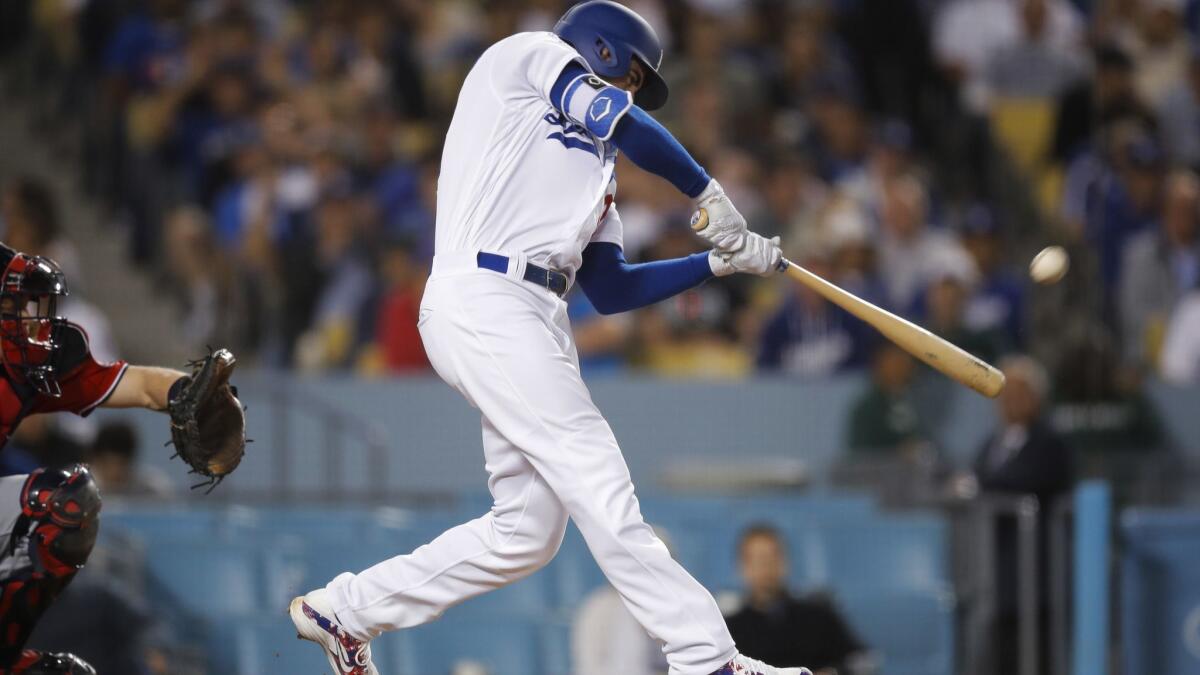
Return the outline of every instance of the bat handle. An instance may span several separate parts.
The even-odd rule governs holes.
[[[792,264],[788,259],[781,257],[780,261],[776,265],[776,271],[780,273],[785,273]]]

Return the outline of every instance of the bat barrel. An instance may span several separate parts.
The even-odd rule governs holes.
[[[1005,377],[999,370],[931,332],[868,302],[848,292],[784,258],[780,263],[780,270],[875,328],[883,335],[906,351],[945,375],[989,397],[996,397],[1004,387]]]

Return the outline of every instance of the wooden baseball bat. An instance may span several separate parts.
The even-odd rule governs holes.
[[[1005,384],[1005,376],[997,369],[946,340],[921,327],[857,297],[804,268],[784,259],[779,265],[787,275],[877,329],[883,335],[906,351],[947,376],[989,397],[997,396]]]
[[[787,259],[780,261],[780,270],[833,303],[874,327],[883,335],[906,351],[947,376],[989,397],[996,397],[1005,385],[1005,376],[999,370],[927,330],[870,303],[846,291]],[[700,209],[692,225],[697,232],[707,227],[708,221],[706,210]]]

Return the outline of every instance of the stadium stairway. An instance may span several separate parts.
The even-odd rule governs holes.
[[[169,299],[155,291],[152,279],[126,264],[126,233],[102,215],[101,210],[78,186],[76,169],[68,143],[53,144],[31,130],[35,127],[33,108],[29,101],[13,95],[10,87],[5,87],[4,103],[0,111],[0,182],[25,173],[47,182],[58,201],[60,222],[78,251],[82,278],[68,278],[71,290],[99,308],[108,319],[120,356],[131,361],[166,365],[183,363],[190,356]],[[57,153],[51,145],[65,148]]]

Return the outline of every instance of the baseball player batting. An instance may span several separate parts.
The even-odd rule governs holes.
[[[739,654],[713,598],[671,556],[643,518],[621,450],[582,380],[563,295],[577,282],[600,313],[622,312],[658,302],[715,277],[735,273],[774,274],[782,256],[778,244],[750,231],[719,185],[647,111],[663,106],[669,91],[658,72],[664,51],[652,28],[634,12],[613,2],[594,0],[572,7],[550,32],[521,33],[500,41],[484,52],[465,79],[445,142],[438,187],[435,256],[418,321],[423,343],[436,372],[481,412],[483,447],[494,505],[488,514],[452,529],[412,553],[384,561],[358,574],[346,573],[290,603],[289,612],[300,636],[322,646],[336,675],[376,675],[369,642],[381,633],[427,623],[458,603],[526,577],[548,563],[559,549],[569,518],[574,520],[603,572],[641,625],[662,644],[672,675],[809,675],[807,668],[777,669]],[[619,151],[640,167],[665,178],[707,212],[709,224],[701,234],[714,249],[683,258],[631,265],[622,256],[622,222],[615,201],[614,164]]]
[[[244,422],[241,405],[226,384],[233,365],[232,355],[223,351],[208,359],[192,377],[174,370],[130,365],[122,361],[104,365],[93,359],[84,330],[56,314],[57,300],[67,294],[66,279],[54,261],[18,252],[0,243],[0,405],[0,448],[28,415],[65,411],[87,416],[98,407],[141,408],[170,411],[173,425],[195,429],[203,438],[202,447],[193,447],[189,435],[173,430],[179,452],[192,463],[195,471],[217,479],[235,468],[244,448]],[[98,534],[101,496],[87,467],[78,464],[64,468],[38,469],[29,475],[0,477],[0,675],[95,675],[94,668],[73,654],[39,652],[23,648],[37,622],[88,559]],[[204,447],[219,450],[207,457]]]

